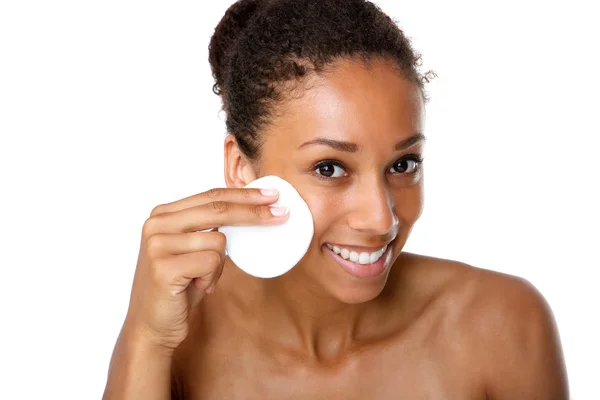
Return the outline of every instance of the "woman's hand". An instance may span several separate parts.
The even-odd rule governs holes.
[[[137,337],[172,352],[186,337],[189,330],[189,310],[200,302],[205,293],[212,293],[221,274],[225,258],[226,237],[223,233],[216,231],[217,227],[224,225],[266,225],[282,223],[288,218],[284,210],[267,206],[277,200],[278,194],[273,189],[270,193],[255,189],[213,189],[206,192],[156,207],[144,224],[139,256],[134,278],[130,302],[124,328]]]

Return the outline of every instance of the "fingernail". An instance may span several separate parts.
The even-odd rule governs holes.
[[[273,196],[277,194],[278,193],[278,189],[260,189],[262,195],[267,196]]]
[[[289,211],[289,208],[285,207],[270,207],[271,212],[274,216],[279,217],[287,215]]]

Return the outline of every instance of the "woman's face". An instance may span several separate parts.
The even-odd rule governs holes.
[[[423,154],[423,139],[418,135],[423,132],[424,106],[419,87],[405,79],[385,61],[374,61],[369,71],[359,62],[343,60],[339,62],[326,76],[317,78],[300,97],[286,104],[285,109],[267,130],[260,160],[261,175],[277,175],[290,182],[308,204],[314,219],[314,237],[306,256],[290,273],[303,275],[323,288],[334,297],[346,303],[366,302],[378,295],[385,285],[391,266],[403,247],[413,226],[421,214],[423,205],[423,167],[417,161]],[[387,251],[376,260],[387,243]]]

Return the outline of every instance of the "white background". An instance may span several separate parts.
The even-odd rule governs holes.
[[[207,48],[210,36],[230,2],[84,1],[9,1],[0,2],[0,170],[2,186],[0,230],[1,306],[0,398],[100,399],[110,356],[127,307],[142,225],[154,206],[222,185],[222,143],[225,127],[218,115],[221,100],[213,93]],[[590,399],[597,394],[600,327],[597,308],[600,298],[597,282],[599,225],[598,164],[600,126],[597,97],[600,90],[598,46],[600,34],[593,2],[505,1],[498,3],[475,1],[380,1],[376,4],[398,21],[424,59],[423,70],[434,69],[439,76],[427,87],[432,99],[427,107],[426,144],[425,210],[406,246],[407,251],[466,262],[472,265],[518,275],[530,280],[544,295],[554,311],[562,339],[573,398]]]

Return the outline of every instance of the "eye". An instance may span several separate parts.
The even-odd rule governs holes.
[[[314,169],[315,173],[321,177],[326,179],[329,178],[337,178],[342,177],[346,175],[346,173],[344,169],[339,163],[331,161],[323,161],[315,166]]]
[[[389,172],[393,174],[411,174],[417,172],[418,169],[423,161],[423,159],[416,155],[412,155],[410,156],[399,160],[390,168]]]

